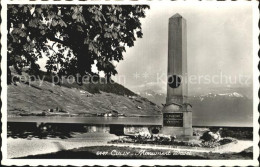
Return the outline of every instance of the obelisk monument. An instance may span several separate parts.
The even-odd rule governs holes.
[[[187,38],[186,21],[180,14],[176,14],[169,18],[168,41],[168,76],[167,93],[166,104],[163,109],[163,125],[162,132],[163,134],[179,136],[192,136],[192,113],[191,106],[187,100],[188,89],[187,74]]]

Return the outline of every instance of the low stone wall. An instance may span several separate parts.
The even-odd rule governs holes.
[[[108,125],[102,125],[104,126],[100,125],[96,126],[97,125],[87,125],[89,126],[84,126],[84,127],[86,130],[86,132],[99,132],[110,133],[110,126]]]
[[[157,134],[161,131],[161,127],[157,126],[124,126],[124,134],[134,134],[142,132],[144,133]]]
[[[76,132],[88,132],[90,133],[95,132],[99,132],[115,134],[117,135],[132,134],[143,132],[144,133],[156,134],[160,132],[161,127],[157,126],[137,126],[117,125],[113,125],[106,124],[108,125],[103,125],[99,124],[99,125],[92,124],[86,125],[88,124],[76,124],[56,123],[51,123],[37,122],[39,123],[34,122],[30,123],[18,122],[8,122],[8,131],[10,135],[15,135],[15,133],[18,133],[22,135],[24,130],[32,132],[42,133],[41,132],[47,133],[50,132],[59,132],[63,133]]]
[[[148,127],[134,126],[125,126],[124,129],[124,134],[133,134],[141,132],[149,132]]]
[[[121,135],[126,134],[132,134],[141,133],[139,132],[145,133],[156,134],[160,132],[161,128],[162,127],[152,126],[133,126],[115,125],[88,125],[84,126],[87,132],[102,132],[116,134]]]

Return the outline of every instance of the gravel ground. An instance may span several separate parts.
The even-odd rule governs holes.
[[[100,146],[104,145],[108,142],[107,141],[116,139],[119,138],[115,135],[110,134],[106,133],[87,133],[83,134],[77,134],[73,136],[73,138],[66,139],[54,138],[41,139],[37,138],[25,139],[18,138],[14,139],[9,137],[7,140],[7,157],[10,158],[14,158],[23,157],[31,155],[45,154],[59,151],[66,150],[83,147],[92,146]]]
[[[56,138],[39,139],[39,138],[24,139],[18,138],[14,139],[9,137],[7,141],[7,146],[8,158],[14,158],[25,157],[31,155],[47,154],[56,152],[61,151],[74,149],[83,147],[100,146],[111,146],[116,144],[107,144],[108,141],[118,139],[118,136],[107,133],[86,133],[82,134],[78,133],[73,135],[73,138],[64,139]],[[230,145],[228,147],[224,147],[213,152],[217,153],[238,153],[252,146],[253,142],[252,141],[238,140],[238,142]],[[182,151],[203,152],[211,152],[209,151],[198,150],[190,149],[181,149],[171,148],[171,149],[163,147],[158,146],[156,147],[152,147],[149,149],[161,149],[174,150],[182,152]],[[149,148],[146,146],[132,145],[128,147],[137,148]],[[120,146],[120,144],[117,145]]]
[[[216,152],[223,153],[238,153],[248,148],[253,146],[253,141],[249,140],[238,140],[238,141],[235,145],[235,143],[230,144],[228,147],[224,147],[221,149],[216,151]]]

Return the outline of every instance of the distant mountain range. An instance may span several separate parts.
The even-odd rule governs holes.
[[[253,122],[253,98],[248,96],[253,93],[245,91],[250,91],[251,88],[229,88],[228,90],[226,87],[222,93],[209,93],[200,95],[199,96],[197,92],[196,95],[189,96],[188,101],[192,105],[193,111],[193,125],[201,126],[205,126],[209,125],[214,126],[252,126]],[[166,100],[166,93],[159,92],[148,88],[149,89],[136,91],[137,94],[148,99],[153,102],[159,105],[165,104]],[[244,94],[240,92],[245,92]],[[220,90],[220,88],[217,89]]]

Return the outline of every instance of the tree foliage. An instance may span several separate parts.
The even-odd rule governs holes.
[[[98,70],[103,72],[109,77],[118,73],[117,72],[113,63],[114,61],[118,62],[123,59],[123,54],[126,46],[130,47],[134,46],[134,41],[138,38],[142,37],[142,32],[140,18],[145,18],[145,11],[150,6],[142,5],[8,5],[8,67],[13,66],[20,73],[23,67],[28,66],[30,71],[35,71],[39,70],[39,66],[37,62],[45,54],[48,58],[46,68],[48,72],[56,72],[61,76],[80,74],[80,75],[93,74],[91,70],[91,65],[96,64]]]

